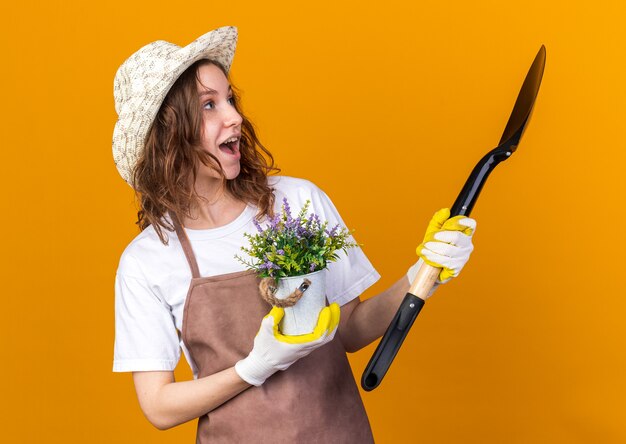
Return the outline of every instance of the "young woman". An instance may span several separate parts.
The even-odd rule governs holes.
[[[331,305],[323,310],[314,333],[301,336],[284,336],[276,328],[283,312],[267,305],[259,296],[259,278],[233,258],[247,242],[242,233],[254,233],[254,219],[261,223],[275,214],[285,197],[295,211],[311,200],[311,209],[331,224],[345,225],[328,195],[308,180],[274,175],[273,157],[260,143],[249,120],[244,117],[228,75],[237,39],[236,27],[225,27],[209,32],[183,48],[161,40],[144,46],[123,63],[116,74],[114,93],[118,116],[113,139],[114,160],[121,175],[135,189],[140,205],[137,223],[142,231],[123,252],[116,276],[116,327],[114,372],[132,372],[139,402],[149,422],[164,430],[198,417],[198,442],[305,442],[362,443],[373,442],[371,430],[346,356],[382,336],[423,261],[443,267],[439,283],[459,274],[472,250],[473,219],[448,217],[447,209],[439,211],[430,223],[425,242],[417,248],[420,259],[388,290],[363,302],[358,297],[380,277],[362,251],[355,247],[327,268],[327,296]],[[173,374],[182,350],[193,371],[194,380],[176,382]]]

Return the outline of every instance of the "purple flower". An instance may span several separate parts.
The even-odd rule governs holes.
[[[309,271],[312,272],[315,270],[316,266],[316,264],[315,263],[311,263],[310,266]]]
[[[257,221],[255,217],[253,220],[253,223],[256,228],[259,232],[263,232],[263,228],[260,225],[258,221]]]
[[[300,224],[300,220],[299,218],[297,219],[292,219],[288,220],[285,224],[286,229],[291,229],[296,230],[297,228]]]
[[[316,214],[312,213],[311,214],[311,219],[317,226],[321,225],[320,219],[319,218]]]
[[[277,254],[282,255],[286,254],[285,253],[284,250],[280,249],[278,251],[277,249]]]
[[[336,234],[337,229],[339,228],[339,224],[337,224],[329,231],[330,230],[325,230],[326,234],[330,237],[334,237]]]
[[[299,238],[304,237],[309,234],[306,228],[300,225],[296,228],[296,236]]]
[[[278,225],[280,221],[280,217],[279,215],[275,215],[275,217],[270,220],[270,223],[271,229],[276,230]]]
[[[286,215],[287,217],[287,221],[292,220],[290,207],[288,203],[287,198],[283,198],[283,211]]]
[[[263,264],[262,268],[265,268],[269,270],[274,269],[280,269],[280,267],[272,262],[270,261],[266,261],[265,264]]]

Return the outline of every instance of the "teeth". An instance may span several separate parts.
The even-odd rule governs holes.
[[[228,139],[224,142],[222,143],[228,143],[235,142],[239,139],[236,137],[232,137]]]

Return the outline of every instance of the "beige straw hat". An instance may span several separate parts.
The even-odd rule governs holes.
[[[113,134],[113,155],[115,164],[121,176],[127,183],[131,184],[132,172],[138,158],[144,147],[146,137],[160,107],[172,85],[185,70],[196,61],[202,59],[211,59],[219,62],[228,72],[234,55],[237,39],[237,27],[222,27],[203,35],[183,48],[162,40],[153,42],[141,48],[127,59],[119,68],[114,78],[114,91],[115,109],[118,115]]]

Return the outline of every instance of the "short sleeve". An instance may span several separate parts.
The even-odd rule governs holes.
[[[379,274],[367,258],[361,247],[347,248],[347,254],[342,250],[337,252],[339,259],[328,264],[327,288],[327,297],[330,303],[335,302],[341,306],[356,298],[380,278]],[[328,221],[328,228],[332,229],[338,223],[340,227],[353,228],[346,226],[337,209],[326,193],[315,185],[312,194],[312,207],[317,211],[321,219]],[[349,239],[356,242],[352,234]]]
[[[122,262],[116,276],[115,287],[115,339],[113,372],[143,371],[174,371],[180,357],[179,337],[171,310],[164,301],[160,300],[141,276],[132,276],[121,272]],[[131,259],[122,259],[127,261]]]

